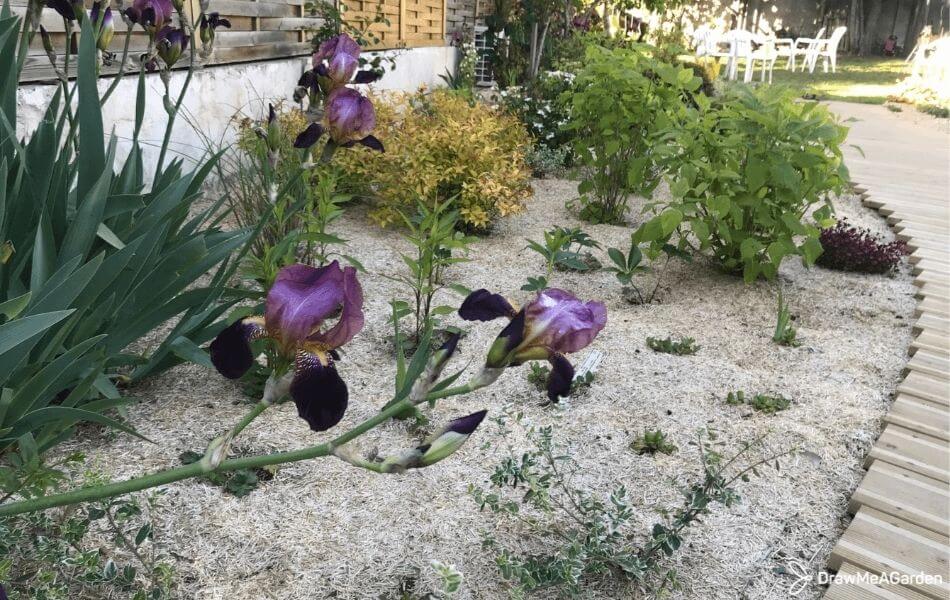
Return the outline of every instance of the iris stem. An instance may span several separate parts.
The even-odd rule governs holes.
[[[123,495],[207,474],[199,462],[109,484],[78,489],[73,491],[0,505],[0,517],[4,517]],[[335,450],[412,406],[411,401],[407,398],[391,406],[330,441],[325,443],[296,450],[224,460],[213,472],[226,472],[241,469],[252,469],[328,456]],[[254,418],[249,418],[253,411],[245,419],[249,423]]]
[[[248,425],[268,408],[272,405],[262,401],[255,404],[255,406],[243,417],[241,421],[236,424],[231,431],[230,438],[232,440],[238,436]]]

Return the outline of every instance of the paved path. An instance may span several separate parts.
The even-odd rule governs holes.
[[[866,459],[867,473],[849,502],[849,511],[856,516],[832,551],[828,568],[846,577],[831,585],[824,597],[831,600],[914,599],[950,599],[950,120],[940,120],[918,114],[909,108],[903,113],[891,113],[883,107],[844,103],[828,103],[844,119],[853,118],[848,142],[861,148],[864,154],[850,147],[846,150],[846,163],[865,204],[885,216],[899,237],[909,243],[919,300],[905,374],[885,421],[883,431]],[[897,573],[893,583],[871,581],[867,574]]]

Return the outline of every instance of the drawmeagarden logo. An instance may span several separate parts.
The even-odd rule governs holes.
[[[925,573],[917,573],[911,574],[894,571],[879,574],[862,571],[857,573],[830,573],[826,571],[820,571],[813,573],[805,562],[792,559],[787,563],[786,572],[796,579],[789,588],[789,596],[794,597],[801,596],[812,583],[823,586],[834,584],[840,585],[847,584],[866,586],[900,585],[917,587],[922,585],[937,586],[944,586],[944,576]]]

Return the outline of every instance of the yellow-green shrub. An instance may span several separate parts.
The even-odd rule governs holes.
[[[525,201],[531,195],[530,170],[525,161],[525,153],[531,144],[528,134],[517,119],[481,103],[472,106],[465,98],[441,89],[435,92],[373,98],[377,114],[376,136],[386,145],[383,153],[362,149],[337,154],[334,160],[349,176],[347,181],[360,180],[366,183],[363,191],[376,203],[370,216],[383,227],[399,219],[398,211],[412,212],[419,198],[433,203],[454,197],[464,225],[474,230],[486,230],[494,220],[523,210]]]

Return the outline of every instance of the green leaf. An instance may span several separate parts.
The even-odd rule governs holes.
[[[0,356],[13,349],[31,338],[44,332],[72,314],[75,310],[61,310],[22,317],[6,323],[0,326]]]
[[[666,237],[670,235],[680,224],[683,218],[683,214],[680,210],[673,208],[667,208],[660,216],[661,231],[663,236]]]
[[[31,291],[1,303],[0,304],[0,315],[2,315],[8,320],[13,319],[18,316],[21,311],[28,305],[32,295]]]
[[[92,27],[83,27],[80,36],[77,83],[78,93],[79,153],[80,158],[77,197],[81,199],[88,199],[89,194],[102,178],[103,172],[107,170],[104,147],[104,134],[101,110],[97,87],[98,83],[96,39]],[[99,204],[104,205],[106,193],[99,198],[93,198]],[[111,164],[108,169],[111,175]],[[102,192],[106,192],[108,188],[104,188]]]
[[[148,442],[153,442],[130,427],[107,416],[83,409],[59,406],[38,409],[27,414],[19,420],[13,428],[13,432],[19,434],[24,432],[36,430],[42,424],[55,423],[61,428],[67,427],[78,422],[94,422],[129,434]]]

